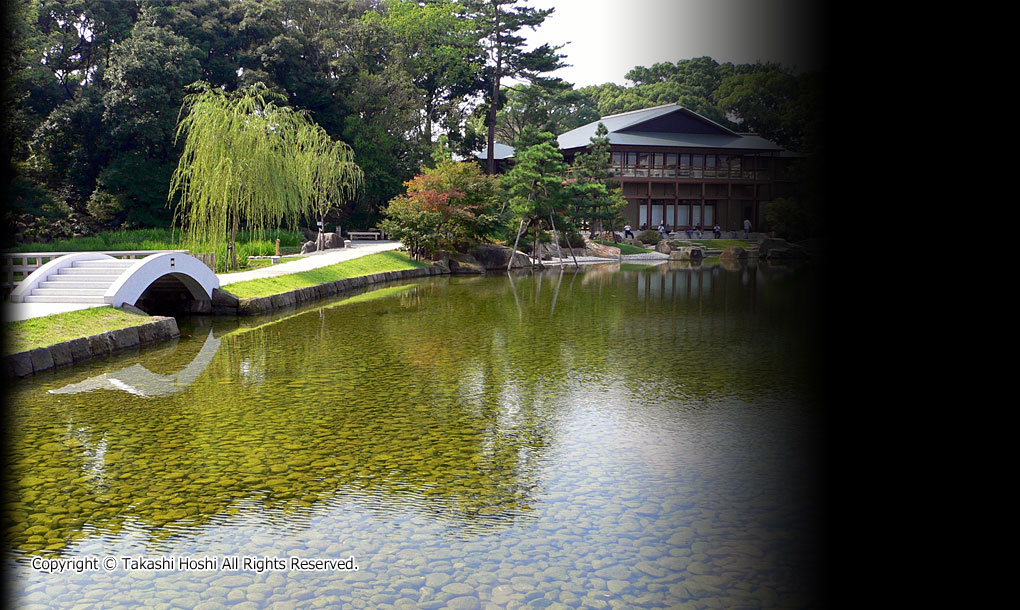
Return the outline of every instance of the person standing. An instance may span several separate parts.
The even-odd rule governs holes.
[[[634,236],[632,232],[631,227],[628,223],[624,228],[624,237],[627,238],[634,238]]]
[[[745,237],[745,239],[749,237],[749,233],[751,230],[751,224],[750,220],[745,218],[744,222],[743,222]]]

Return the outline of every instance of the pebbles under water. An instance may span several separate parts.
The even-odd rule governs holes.
[[[800,608],[818,605],[814,482],[820,405],[813,404],[810,332],[811,288],[802,270],[674,266],[639,269],[603,267],[506,276],[431,278],[256,320],[190,320],[181,341],[27,379],[15,385],[10,400],[8,493],[10,592],[17,607],[108,608],[139,606],[154,608]],[[37,568],[43,559],[109,559],[116,564],[50,574]],[[298,570],[290,560],[337,561],[319,569]],[[139,565],[186,560],[185,569]]]

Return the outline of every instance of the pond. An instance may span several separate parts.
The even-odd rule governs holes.
[[[9,391],[7,507],[11,606],[114,608],[118,607],[583,608],[801,608],[818,606],[820,490],[824,411],[819,386],[817,275],[812,266],[670,264],[655,266],[607,265],[499,275],[439,277],[405,282],[256,319],[183,319],[181,340],[18,381]]]

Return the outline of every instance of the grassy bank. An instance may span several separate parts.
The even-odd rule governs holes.
[[[7,355],[47,346],[112,330],[117,330],[143,324],[150,320],[148,316],[131,313],[105,306],[56,314],[38,318],[3,323],[4,331],[3,354]]]
[[[223,286],[224,290],[242,298],[264,297],[349,278],[391,271],[424,267],[428,264],[411,260],[406,253],[398,251],[388,251],[369,255],[313,270],[273,277],[234,283]]]

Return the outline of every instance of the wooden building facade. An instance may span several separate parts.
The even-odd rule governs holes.
[[[699,225],[707,230],[717,224],[725,231],[742,230],[744,218],[751,220],[753,231],[767,230],[765,212],[768,202],[789,193],[788,165],[796,156],[760,136],[735,132],[676,104],[672,104],[609,116],[562,134],[557,141],[569,165],[577,154],[585,152],[600,121],[607,128],[614,174],[619,178],[623,195],[629,203],[623,214],[635,230],[645,227],[655,229],[661,222],[674,230]]]

